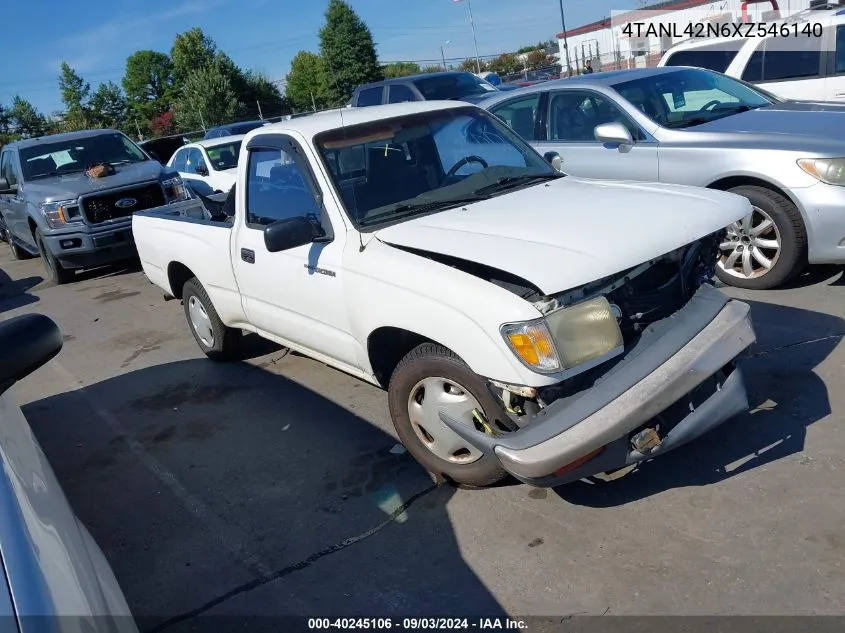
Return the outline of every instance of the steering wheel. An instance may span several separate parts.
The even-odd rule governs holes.
[[[474,162],[481,164],[484,168],[488,168],[489,164],[481,157],[474,155],[470,155],[461,159],[450,168],[446,174],[445,178],[449,178],[455,175],[458,170],[469,163]]]
[[[718,100],[715,99],[708,102],[703,106],[700,109],[700,111],[704,111],[712,109],[714,107],[722,104],[722,102]]]

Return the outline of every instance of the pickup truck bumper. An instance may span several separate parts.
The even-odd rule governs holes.
[[[741,371],[735,362],[736,357],[756,340],[747,304],[730,299],[711,286],[703,286],[683,309],[647,328],[635,346],[614,366],[588,389],[550,404],[517,432],[493,436],[480,432],[440,412],[441,421],[465,439],[489,454],[495,454],[504,468],[519,480],[537,486],[554,486],[623,467],[658,456],[692,440],[749,408]]]
[[[65,268],[71,269],[92,267],[137,257],[137,252],[132,234],[130,217],[128,221],[99,226],[87,226],[78,230],[63,229],[59,232],[52,232],[44,237],[45,245]]]

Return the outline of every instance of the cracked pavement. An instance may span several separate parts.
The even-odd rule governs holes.
[[[384,393],[353,378],[250,337],[248,361],[217,365],[200,356],[178,302],[166,302],[137,269],[92,271],[66,287],[44,283],[39,261],[12,261],[4,248],[0,255],[0,319],[32,311],[49,314],[66,335],[63,353],[14,389],[74,509],[105,552],[143,631],[224,630],[242,616],[416,615],[709,614],[845,614],[845,347],[845,277],[841,268],[815,267],[785,290],[761,292],[727,291],[750,302],[759,341],[744,360],[752,411],[616,481],[581,482],[549,491],[511,484],[480,492],[436,487],[409,456],[397,451]]]

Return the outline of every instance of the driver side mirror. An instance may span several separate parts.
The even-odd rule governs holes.
[[[630,146],[634,144],[633,138],[627,127],[618,122],[611,122],[598,125],[594,128],[595,139],[601,143],[616,146],[621,146],[625,145]]]
[[[279,252],[314,242],[319,239],[325,237],[325,230],[312,218],[301,216],[279,220],[267,226],[264,230],[264,241],[268,252]]]
[[[544,154],[544,158],[557,172],[562,172],[563,166],[563,159],[558,153],[553,151],[549,151]]]
[[[208,168],[205,164],[201,163],[196,165],[195,169],[195,173],[202,176],[208,176],[209,172]]]
[[[8,389],[11,385],[33,372],[54,357],[61,350],[63,343],[62,334],[57,324],[47,316],[40,314],[27,314],[6,320],[0,327],[0,393]]]
[[[0,177],[0,194],[13,194],[17,193],[18,189],[18,185],[16,184],[10,186],[5,178]]]

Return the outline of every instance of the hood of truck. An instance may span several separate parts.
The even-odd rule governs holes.
[[[721,229],[751,212],[748,199],[729,193],[685,186],[613,181],[596,181],[566,177],[483,201],[409,220],[377,231],[376,238],[391,245],[450,256],[503,270],[530,282],[546,294],[569,290],[638,265],[665,254]]]
[[[116,173],[106,177],[94,179],[89,177],[83,172],[78,172],[46,178],[41,178],[25,182],[23,190],[27,198],[31,200],[36,199],[40,202],[46,202],[75,199],[82,195],[110,189],[118,188],[155,180],[178,176],[176,171],[162,165],[156,161],[145,161],[143,162],[115,166]]]

